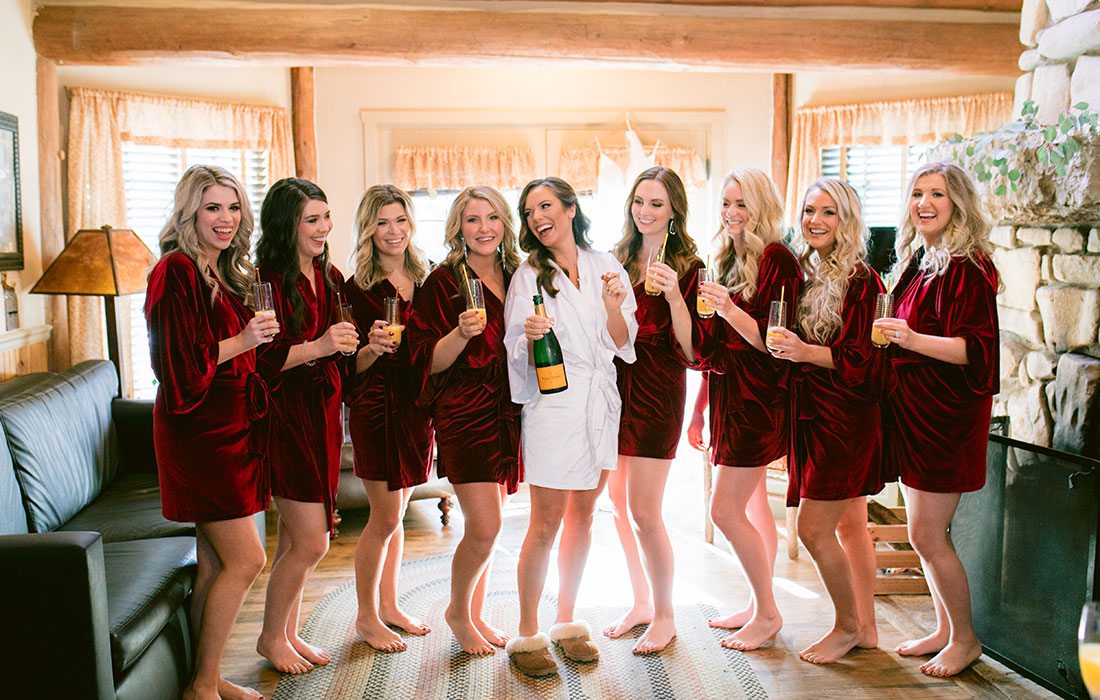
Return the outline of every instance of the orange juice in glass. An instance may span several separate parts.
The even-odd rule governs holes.
[[[487,320],[487,314],[485,306],[484,291],[482,281],[478,279],[467,279],[467,310],[473,310],[477,312],[481,318],[483,322]]]
[[[387,331],[398,346],[401,344],[404,325],[401,318],[400,303],[399,297],[386,297],[384,300],[384,319],[385,323],[384,330]]]
[[[893,295],[888,293],[879,293],[876,298],[874,320],[892,317],[893,312]],[[874,346],[880,348],[886,347],[890,342],[882,330],[876,326],[872,326],[871,333],[871,341]]]
[[[268,282],[260,282],[253,285],[253,290],[255,301],[255,317],[268,316],[272,318],[276,317],[276,312],[274,304],[272,283]]]
[[[1085,604],[1082,613],[1079,631],[1079,662],[1082,679],[1092,700],[1100,700],[1100,605],[1096,601]]]
[[[699,318],[704,319],[712,317],[715,313],[715,309],[711,308],[704,298],[699,294],[697,289],[696,311]],[[698,276],[698,283],[715,281],[715,276],[713,270],[709,268],[700,268]]]
[[[644,288],[647,295],[652,296],[657,296],[662,293],[661,289],[657,285],[656,281],[652,280],[649,271],[650,267],[655,264],[665,262],[665,246],[663,243],[660,248],[650,248],[647,254],[646,273]]]
[[[766,348],[771,352],[776,351],[773,346],[774,340],[782,335],[775,331],[787,328],[787,315],[786,302],[782,300],[771,301],[765,341]]]

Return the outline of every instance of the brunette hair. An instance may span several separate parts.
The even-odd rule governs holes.
[[[639,259],[643,244],[641,232],[637,228],[632,213],[632,207],[637,189],[643,181],[652,180],[661,184],[667,192],[668,205],[671,209],[670,228],[665,249],[665,262],[680,276],[687,272],[698,260],[696,244],[687,232],[688,204],[686,190],[681,179],[675,171],[662,166],[654,166],[642,172],[636,179],[626,199],[624,217],[623,235],[612,251],[615,256],[623,265],[631,281],[636,282],[643,276],[642,263]]]
[[[551,297],[556,297],[559,290],[551,283],[556,272],[550,261],[554,259],[551,251],[541,243],[528,224],[525,209],[527,196],[535,187],[546,186],[566,209],[571,207],[575,209],[572,225],[573,238],[578,248],[586,250],[592,248],[587,233],[590,227],[590,220],[582,213],[575,190],[565,181],[556,177],[547,177],[530,181],[522,191],[518,203],[519,210],[520,228],[519,243],[522,250],[529,253],[527,262],[536,272],[537,285]],[[565,268],[561,268],[564,272],[569,273]]]

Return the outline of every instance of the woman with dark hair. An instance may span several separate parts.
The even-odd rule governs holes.
[[[355,555],[356,586],[359,609],[355,630],[374,649],[390,652],[404,651],[408,646],[390,626],[418,636],[431,632],[428,626],[400,610],[397,600],[398,578],[404,542],[403,518],[413,487],[428,481],[434,448],[431,415],[417,404],[417,383],[414,379],[408,342],[401,342],[402,331],[409,322],[413,299],[428,273],[428,265],[412,240],[415,230],[411,197],[393,185],[370,186],[361,199],[355,217],[356,244],[353,254],[355,273],[344,286],[344,298],[351,304],[356,326],[367,332],[367,343],[356,352],[354,378],[345,389],[356,476],[363,480],[370,507],[369,519],[357,543]],[[388,325],[384,310],[388,302],[396,316]]]
[[[611,254],[592,251],[587,236],[588,224],[571,186],[559,178],[550,177],[529,182],[520,195],[520,247],[530,254],[511,279],[505,310],[509,384],[513,401],[523,405],[522,436],[525,476],[531,492],[531,518],[518,563],[520,606],[519,637],[509,641],[506,650],[521,672],[534,677],[558,672],[548,642],[559,643],[566,657],[579,662],[595,662],[599,655],[586,622],[574,620],[576,598],[591,542],[591,526],[596,500],[616,462],[618,425],[621,403],[616,386],[615,356],[632,363],[635,358],[633,343],[637,333],[636,304],[625,269]],[[556,393],[540,393],[532,344],[548,333],[552,326],[563,353],[567,386]],[[558,559],[559,581],[557,618],[548,638],[539,632],[538,606],[546,576],[549,555],[559,529],[563,529]],[[548,316],[538,315],[531,299],[540,294]]]
[[[633,606],[603,632],[607,637],[618,638],[639,624],[649,624],[647,631],[634,643],[633,653],[643,654],[662,651],[676,635],[672,601],[674,560],[672,547],[662,517],[662,502],[668,474],[682,430],[686,390],[686,367],[693,363],[691,308],[695,307],[698,270],[703,266],[696,254],[696,245],[687,232],[687,193],[679,176],[667,167],[655,166],[639,174],[627,198],[623,235],[613,252],[628,273],[637,303],[638,336],[635,343],[636,361],[632,365],[616,358],[618,388],[623,407],[619,428],[618,465],[608,478],[608,489],[614,508],[616,528],[625,553],[633,594]],[[665,259],[647,265],[661,253]],[[639,543],[644,554],[645,568],[639,552]]]
[[[491,654],[507,642],[507,637],[484,620],[483,611],[493,550],[502,526],[503,505],[508,495],[516,491],[521,475],[519,436],[519,407],[510,400],[504,343],[504,300],[509,281],[519,263],[513,220],[503,196],[492,187],[478,186],[465,188],[453,202],[446,223],[445,242],[449,250],[446,260],[429,275],[415,301],[408,332],[420,402],[431,407],[438,450],[438,476],[449,478],[466,517],[462,539],[453,553],[451,599],[445,617],[461,648],[471,655]],[[479,285],[484,293],[481,307],[473,305],[474,289]]]
[[[185,171],[176,188],[173,212],[159,235],[162,256],[150,273],[145,305],[153,372],[159,380],[153,414],[153,435],[164,516],[169,520],[196,523],[197,570],[192,595],[192,619],[195,625],[195,671],[182,696],[188,700],[255,700],[263,698],[256,690],[239,687],[220,677],[220,661],[242,603],[267,558],[252,516],[266,508],[269,499],[267,475],[260,462],[253,425],[267,414],[267,393],[256,371],[255,348],[270,341],[280,328],[274,317],[256,315],[243,304],[254,276],[248,255],[254,220],[244,188],[230,173],[217,166],[195,166]]]
[[[267,587],[263,626],[257,642],[257,651],[283,673],[302,673],[330,661],[329,653],[307,643],[298,636],[299,607],[306,579],[327,551],[339,473],[343,433],[341,415],[341,354],[356,350],[358,335],[353,325],[340,319],[339,294],[344,278],[330,263],[326,238],[333,227],[325,193],[312,182],[294,177],[276,181],[267,194],[261,209],[261,235],[256,248],[260,280],[271,283],[276,317],[283,321],[283,331],[258,353],[258,365],[272,392],[269,426],[271,437],[267,456],[272,488],[279,515],[277,547]]]
[[[990,255],[989,227],[975,186],[968,174],[952,162],[933,162],[917,168],[907,187],[905,212],[896,243],[895,317],[874,322],[894,347],[891,359],[897,383],[885,407],[885,464],[898,470],[905,492],[910,542],[922,559],[935,606],[937,627],[930,635],[900,644],[895,651],[903,655],[935,655],[919,668],[927,675],[942,677],[958,674],[981,655],[981,644],[973,629],[968,579],[951,541],[950,525],[962,494],[983,488],[986,472],[986,453],[993,397],[999,390],[999,338],[996,296],[1001,281]]]

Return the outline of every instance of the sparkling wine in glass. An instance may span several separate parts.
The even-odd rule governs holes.
[[[483,283],[480,279],[469,279],[467,290],[467,310],[473,310],[478,312],[484,322],[487,317],[486,312]]]
[[[663,243],[659,248],[650,248],[647,254],[646,271],[646,275],[644,289],[647,295],[652,296],[658,296],[663,292],[649,274],[649,270],[652,265],[665,262],[665,247]]]
[[[874,320],[892,317],[893,311],[893,295],[888,293],[879,293],[876,298],[875,307]],[[882,348],[886,347],[890,342],[883,331],[879,327],[872,326],[871,335],[871,339],[872,343],[875,347]]]
[[[349,323],[354,326],[355,324],[352,306],[350,303],[339,303],[339,321]],[[354,355],[357,351],[357,349],[353,349],[348,351],[341,351],[341,354],[348,356]]]
[[[704,319],[712,317],[715,313],[715,309],[711,308],[704,298],[699,294],[697,288],[697,297],[696,310],[699,318]],[[700,268],[698,275],[698,282],[715,282],[715,277],[714,270],[710,268]]]
[[[384,318],[385,324],[384,328],[391,336],[399,347],[401,343],[404,326],[401,317],[400,297],[386,297],[384,300]]]
[[[1083,607],[1079,630],[1079,662],[1082,679],[1092,700],[1100,700],[1100,603],[1090,602]]]
[[[782,335],[774,331],[787,328],[787,303],[783,300],[776,300],[771,302],[769,310],[769,317],[765,342],[767,348],[770,352],[774,352],[773,341]]]
[[[256,305],[255,312],[255,316],[269,316],[273,319],[276,315],[272,283],[270,282],[260,282],[253,285],[253,291]]]

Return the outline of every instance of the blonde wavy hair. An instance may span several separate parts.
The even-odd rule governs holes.
[[[632,283],[637,283],[643,275],[641,255],[643,244],[643,238],[634,221],[632,207],[636,191],[643,181],[654,180],[664,186],[672,213],[670,223],[672,228],[665,249],[665,262],[680,276],[687,272],[698,260],[696,244],[687,231],[688,203],[686,190],[681,179],[675,171],[662,166],[653,166],[638,175],[626,199],[624,215],[623,236],[611,252],[623,265]]]
[[[947,195],[953,206],[952,214],[938,247],[945,249],[951,256],[962,255],[976,263],[980,255],[989,256],[993,250],[989,238],[990,227],[975,185],[970,176],[956,164],[948,161],[934,161],[921,166],[914,172],[907,185],[902,205],[903,216],[899,224],[895,245],[896,261],[890,273],[896,280],[907,269],[917,251],[924,245],[924,240],[918,233],[910,215],[910,205],[916,184],[920,178],[930,174],[941,174],[945,179]],[[950,260],[944,260],[933,265],[927,274],[931,277],[940,275],[946,268]]]
[[[442,264],[457,271],[460,264],[466,261],[466,248],[462,233],[462,220],[466,206],[472,199],[479,199],[488,202],[503,223],[503,236],[500,251],[501,264],[506,273],[513,273],[520,263],[515,223],[506,201],[500,191],[488,186],[470,186],[461,191],[452,204],[446,221],[444,242],[449,250]]]
[[[409,240],[404,257],[404,269],[417,285],[421,284],[428,275],[428,265],[422,254],[412,241],[416,228],[411,197],[404,191],[394,185],[378,185],[368,188],[359,202],[355,216],[356,244],[351,257],[355,272],[353,278],[359,289],[368,290],[385,279],[387,275],[376,252],[373,238],[377,231],[379,211],[385,206],[396,203],[402,205],[410,225]]]
[[[798,261],[807,277],[807,284],[798,303],[796,320],[806,339],[814,343],[824,345],[831,341],[842,326],[841,310],[851,277],[864,263],[867,253],[867,243],[870,233],[864,222],[861,202],[855,190],[843,180],[822,177],[811,184],[803,196],[799,210],[804,215],[807,199],[812,192],[819,191],[830,197],[835,205],[839,221],[834,248],[824,259],[808,245],[804,222],[802,226],[803,239]]]
[[[249,294],[255,278],[255,270],[249,258],[251,236],[254,229],[254,216],[244,187],[230,172],[218,166],[198,165],[189,168],[182,176],[176,187],[172,213],[159,235],[159,243],[163,258],[174,252],[181,252],[197,263],[202,280],[212,289],[211,304],[216,298],[220,290],[208,267],[198,264],[202,252],[200,235],[196,227],[197,216],[205,192],[210,186],[221,185],[234,189],[240,208],[240,223],[228,248],[220,252],[216,264],[220,278],[229,289],[243,302]]]
[[[781,240],[783,236],[783,207],[779,191],[770,177],[761,170],[745,168],[732,170],[722,183],[720,191],[724,192],[731,182],[736,182],[741,188],[744,203],[749,213],[749,220],[745,225],[743,250],[739,255],[733,238],[725,234],[725,226],[721,224],[715,237],[722,241],[716,256],[716,267],[719,281],[748,302],[756,294],[759,259],[767,245]]]

